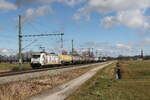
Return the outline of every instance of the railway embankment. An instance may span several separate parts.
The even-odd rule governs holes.
[[[112,63],[113,62],[111,62],[101,65],[98,66],[98,67],[91,69],[85,73],[78,77],[68,82],[58,86],[55,88],[44,92],[40,95],[30,98],[29,100],[63,100],[76,90],[78,88],[85,82],[98,72],[99,70],[106,67]],[[89,100],[91,99],[86,99]]]
[[[121,61],[119,62],[121,69],[121,79],[119,79],[119,80],[115,78],[115,72],[116,64],[113,64],[99,71],[94,77],[89,80],[73,93],[65,100],[150,100],[150,61],[148,60],[140,60],[142,61],[136,60],[138,61]]]
[[[90,70],[101,65],[106,64],[104,63],[100,63],[96,64],[92,64],[79,66],[75,66],[73,67],[60,69],[50,70],[44,72],[30,73],[18,75],[13,76],[1,77],[0,78],[0,84],[1,82],[0,89],[0,100],[23,100],[34,95],[39,93],[48,89],[51,89],[63,83],[68,82],[68,81],[80,76]]]
[[[36,70],[35,68],[35,72],[33,72],[29,70],[29,73],[27,69],[27,71],[28,73],[17,74],[0,77],[0,84],[4,84],[6,83],[20,81],[24,81],[29,79],[36,78],[44,76],[53,76],[61,74],[67,71],[73,70],[75,69],[84,68],[97,65],[102,64],[104,63],[96,63],[94,64],[80,65],[63,66],[61,66],[57,68],[40,69],[38,69]],[[43,70],[41,71],[36,71],[38,70]]]

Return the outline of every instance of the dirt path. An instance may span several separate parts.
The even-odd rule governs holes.
[[[77,78],[72,80],[72,81],[69,82],[59,86],[51,90],[47,91],[46,92],[41,94],[41,95],[31,98],[30,100],[64,100],[68,95],[72,93],[81,85],[86,81],[92,77],[94,75],[101,69],[107,66],[113,62],[109,62],[109,63],[102,65],[101,65],[98,67],[91,70]]]

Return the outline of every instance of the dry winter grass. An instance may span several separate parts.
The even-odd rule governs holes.
[[[4,72],[14,70],[18,70],[19,68],[19,64],[15,63],[9,64],[11,63],[0,63],[0,72]],[[30,64],[23,64],[22,67],[23,65],[23,70],[30,69],[31,69],[31,68]]]
[[[0,86],[0,100],[23,100],[28,98],[45,90],[50,89],[57,86],[70,80],[77,77],[91,69],[95,67],[97,67],[97,64],[96,66],[84,68],[76,69],[63,73],[59,75],[53,76],[46,76],[34,79],[32,79],[25,81],[21,81],[5,84]]]

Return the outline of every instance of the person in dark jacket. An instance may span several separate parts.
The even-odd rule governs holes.
[[[116,65],[115,71],[115,75],[116,79],[121,79],[121,71],[120,64],[118,62]]]

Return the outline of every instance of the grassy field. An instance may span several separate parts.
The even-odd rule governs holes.
[[[18,70],[19,68],[19,64],[15,64],[5,63],[0,63],[0,72],[14,70]],[[22,65],[24,70],[27,69],[31,69],[31,68],[30,64],[24,64]]]
[[[123,79],[119,80],[114,79],[114,70],[115,64],[113,64],[105,68],[97,73],[93,78],[89,80],[84,84],[75,92],[66,99],[69,100],[150,100],[150,61],[122,61],[120,62],[122,73],[122,78]]]

